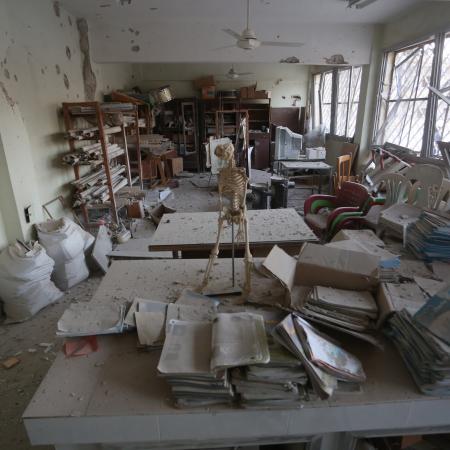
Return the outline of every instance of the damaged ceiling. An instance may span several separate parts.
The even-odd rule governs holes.
[[[424,0],[379,0],[364,9],[349,9],[345,0],[250,0],[250,25],[260,40],[300,42],[305,44],[299,48],[263,47],[248,51],[233,47],[235,40],[229,35],[223,32],[223,28],[230,28],[240,33],[245,27],[245,0],[80,0],[76,1],[62,0],[61,5],[78,17],[85,17],[90,24],[90,33],[93,58],[98,62],[278,62],[283,59],[293,58],[304,64],[325,64],[327,58],[337,54],[342,55],[351,64],[365,64],[369,62],[374,24],[386,22],[420,4]]]

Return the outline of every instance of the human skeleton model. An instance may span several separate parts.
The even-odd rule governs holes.
[[[215,154],[218,158],[227,162],[228,166],[220,170],[218,177],[218,182],[220,213],[218,224],[218,231],[216,243],[211,252],[202,285],[202,289],[206,287],[208,283],[211,270],[219,252],[220,239],[225,223],[238,225],[238,231],[236,235],[236,240],[242,240],[244,237],[245,245],[245,254],[244,258],[245,268],[245,277],[244,294],[248,294],[251,287],[251,279],[252,257],[250,252],[246,202],[246,193],[248,178],[244,168],[239,168],[235,166],[234,153],[234,148],[232,144],[226,144],[224,145],[218,145],[215,150]]]

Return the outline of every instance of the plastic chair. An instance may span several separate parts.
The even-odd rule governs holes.
[[[441,188],[438,197],[434,206],[433,209],[438,210],[446,211],[449,209],[450,199],[450,180],[446,178],[444,178],[442,182]]]
[[[375,201],[369,194],[365,186],[360,184],[348,181],[344,181],[341,187],[335,195],[312,195],[305,201],[304,208],[305,221],[318,237],[324,240],[328,240],[341,229],[357,227],[360,220]]]
[[[406,170],[405,177],[413,183],[409,196],[409,203],[419,207],[432,209],[435,205],[439,195],[444,177],[443,173],[439,167],[429,164],[418,164]]]
[[[404,176],[395,172],[394,174],[387,174],[383,176],[380,182],[384,184],[386,191],[385,199],[377,198],[376,204],[371,207],[364,219],[364,224],[369,228],[376,230],[379,222],[380,215],[382,211],[395,204],[404,203],[408,203],[409,195],[412,186],[411,182]]]

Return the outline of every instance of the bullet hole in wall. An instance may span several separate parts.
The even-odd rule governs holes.
[[[54,1],[53,4],[54,14],[55,12],[56,17],[60,17],[60,2],[58,1]]]
[[[69,79],[68,78],[66,74],[65,73],[63,78],[64,80],[64,84],[66,88],[67,89],[71,88],[70,87]]]
[[[18,77],[15,73],[14,75],[14,79],[17,83],[18,81]]]
[[[5,68],[4,70],[4,74],[5,78],[10,79],[10,74],[8,70],[8,69]]]
[[[71,51],[69,47],[70,46],[66,46],[66,55],[69,60],[71,59]]]
[[[134,52],[138,52],[140,51],[140,47],[139,45],[135,45],[131,47],[131,50]]]
[[[60,75],[61,71],[60,67],[57,63],[55,66],[55,68],[57,75]]]

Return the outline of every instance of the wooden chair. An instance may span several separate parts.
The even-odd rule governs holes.
[[[351,181],[351,176],[352,156],[349,154],[345,155],[337,157],[336,172],[334,175],[334,192],[338,192],[341,187],[343,182],[347,181]]]

